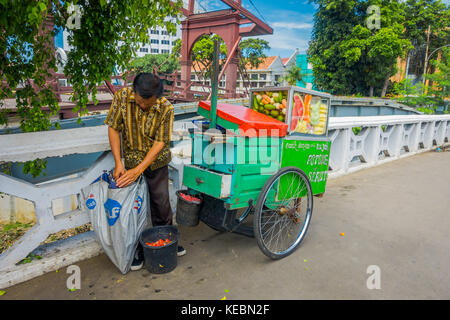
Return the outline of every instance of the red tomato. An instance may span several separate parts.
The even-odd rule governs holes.
[[[157,247],[164,246],[170,243],[171,242],[167,237],[165,240],[161,239],[157,240],[159,241],[154,242],[150,243],[152,242],[146,242],[145,244],[152,247]]]

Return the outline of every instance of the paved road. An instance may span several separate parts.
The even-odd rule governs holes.
[[[122,276],[105,255],[77,263],[81,270],[81,290],[70,292],[66,289],[66,268],[6,289],[1,299],[220,299],[226,296],[227,300],[234,299],[450,299],[450,235],[450,152],[428,152],[328,181],[326,196],[321,199],[315,198],[315,207],[311,225],[306,238],[299,250],[292,255],[280,261],[271,261],[261,253],[254,239],[228,233],[218,233],[202,224],[193,228],[182,227],[182,242],[189,254],[178,259],[178,266],[173,272],[163,275],[152,275],[145,269]],[[368,277],[367,268],[372,265],[378,266],[381,273],[380,289],[369,290],[366,285]]]

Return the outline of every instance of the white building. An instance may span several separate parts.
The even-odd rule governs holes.
[[[175,35],[169,35],[164,27],[158,27],[154,29],[149,30],[149,36],[150,40],[149,43],[143,44],[138,48],[136,53],[137,57],[141,57],[147,54],[159,54],[172,53],[173,48],[177,39],[182,39],[181,24],[177,24],[177,30]],[[199,7],[199,2],[195,0],[194,8],[194,12],[197,13],[204,12],[204,10]],[[189,0],[183,0],[183,7],[187,9],[189,5]],[[175,18],[168,21],[175,22]],[[180,19],[183,20],[183,17]]]
[[[177,30],[175,35],[169,35],[165,28],[159,27],[149,30],[149,39],[150,37],[149,43],[143,44],[138,49],[136,53],[137,57],[141,57],[147,54],[157,54],[172,53],[173,48],[177,39],[181,39],[181,25],[177,24]]]

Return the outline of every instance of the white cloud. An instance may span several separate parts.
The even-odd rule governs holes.
[[[208,11],[214,11],[218,10],[227,9],[230,7],[218,0],[199,0],[198,3],[201,9]],[[187,1],[189,0],[184,0]]]
[[[274,31],[272,35],[258,36],[261,38],[269,42],[271,49],[268,55],[279,55],[283,57],[289,57],[296,48],[298,48],[300,52],[306,52],[313,27],[313,13],[306,14],[291,10],[279,9],[267,13],[268,24],[272,27]]]
[[[297,29],[310,29],[314,26],[313,25],[312,23],[307,23],[289,22],[274,22],[273,24],[272,22],[272,27],[277,28]]]
[[[291,54],[297,47],[301,53],[307,50],[310,36],[309,33],[303,33],[288,31],[280,31],[275,29],[273,35],[257,36],[260,38],[268,41],[271,48],[270,52],[274,52],[274,53],[282,51],[292,51]]]

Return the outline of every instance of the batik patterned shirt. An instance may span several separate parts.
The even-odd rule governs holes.
[[[150,170],[155,170],[169,164],[171,160],[170,143],[173,127],[174,109],[172,105],[166,98],[162,97],[158,99],[155,105],[144,111],[139,107],[135,101],[134,92],[131,88],[124,88],[115,92],[109,112],[105,120],[105,124],[122,133],[122,140],[123,154],[125,161],[125,167],[128,169],[134,168],[141,163],[153,145],[155,141],[164,142],[164,146],[156,158],[150,165]]]

